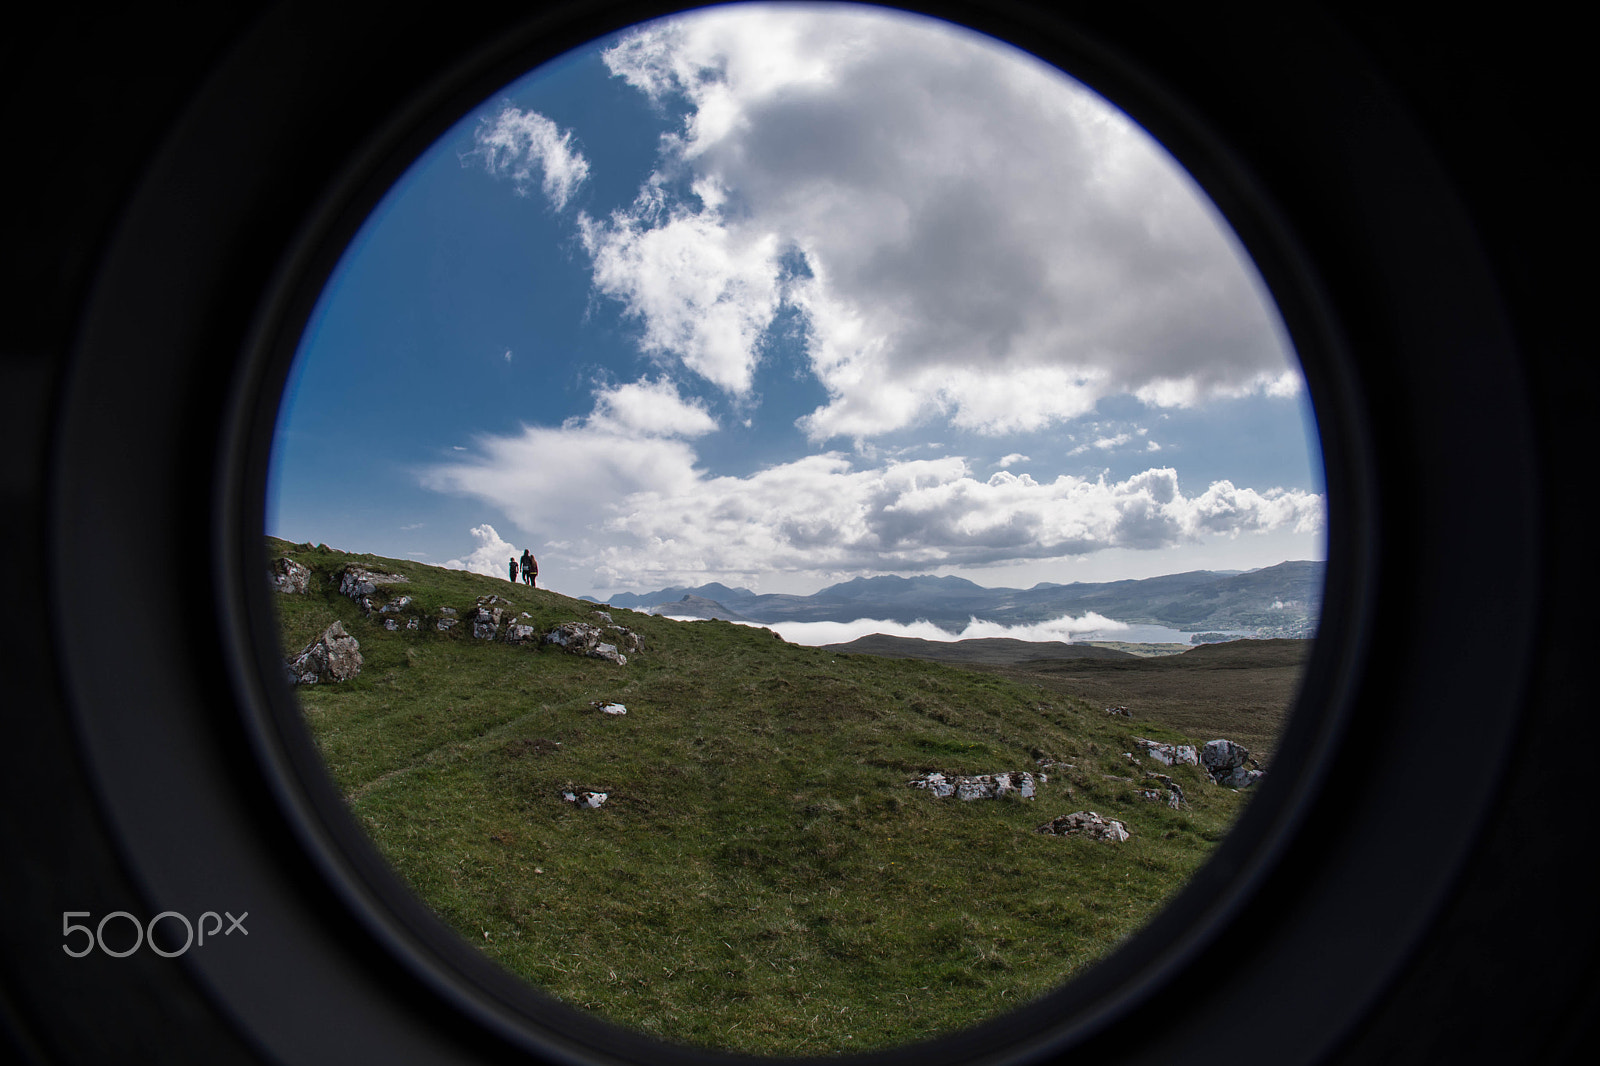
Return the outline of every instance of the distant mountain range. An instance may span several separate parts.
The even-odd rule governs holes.
[[[1313,637],[1321,606],[1325,563],[1314,561],[1291,561],[1247,572],[1197,571],[1138,580],[1061,584],[1042,582],[1029,589],[987,588],[962,578],[929,576],[856,578],[809,595],[760,594],[715,582],[691,588],[677,587],[642,594],[620,593],[608,599],[612,605],[683,617],[716,618],[760,623],[834,621],[874,618],[910,624],[921,619],[957,632],[974,617],[1007,625],[1029,624],[1091,611],[1124,623],[1161,625],[1193,632],[1216,630],[1253,632],[1264,637]]]

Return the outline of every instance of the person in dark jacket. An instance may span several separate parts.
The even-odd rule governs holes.
[[[513,556],[509,561],[509,580],[514,583],[517,581],[518,567],[518,560]]]
[[[538,572],[537,561],[530,551],[525,549],[522,564],[524,577],[530,587],[536,587],[536,580]]]

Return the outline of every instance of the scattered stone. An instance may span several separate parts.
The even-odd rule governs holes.
[[[543,639],[545,643],[556,645],[571,653],[610,661],[622,665],[626,665],[627,659],[618,649],[616,645],[605,641],[605,632],[595,626],[581,622],[564,622],[546,633]],[[636,649],[642,646],[642,640],[627,630],[614,626],[608,628],[616,631],[625,638],[634,638],[629,642]]]
[[[341,622],[335,621],[328,626],[319,637],[308,644],[295,656],[285,663],[291,683],[305,685],[348,680],[358,675],[362,664],[358,641],[344,630]]]
[[[589,705],[603,714],[614,716],[623,716],[627,714],[627,710],[624,704],[606,701],[596,700]]]
[[[565,802],[572,803],[582,808],[597,809],[607,801],[609,793],[586,790],[567,790],[562,793],[562,798]]]
[[[609,624],[613,622],[613,618],[607,611],[601,610],[595,610],[593,613],[595,617],[602,619],[605,623]]]
[[[407,620],[405,627],[408,630],[416,630],[420,629],[420,621],[416,618],[412,618]]]
[[[1198,752],[1193,745],[1174,745],[1134,736],[1134,742],[1145,749],[1146,754],[1167,766],[1175,766],[1180,764],[1195,765],[1199,763]]]
[[[309,586],[310,570],[306,567],[285,556],[274,561],[270,570],[270,580],[275,590],[280,593],[289,594],[302,594],[307,592]]]
[[[383,627],[388,631],[396,631],[400,628],[398,623],[395,619],[389,618],[383,619]]]
[[[456,608],[446,606],[439,608],[439,613],[443,616],[455,618],[459,615]]]
[[[1201,765],[1217,784],[1236,789],[1249,788],[1264,774],[1261,770],[1248,768],[1245,763],[1253,761],[1248,750],[1235,742],[1224,739],[1216,739],[1204,744],[1201,754]]]
[[[1181,786],[1169,776],[1152,771],[1146,771],[1145,777],[1154,780],[1160,787],[1156,789],[1140,789],[1141,797],[1148,800],[1165,801],[1170,808],[1178,810],[1186,806],[1186,799]]]
[[[1106,714],[1112,716],[1118,716],[1127,718],[1131,718],[1131,714],[1125,706],[1118,706],[1114,707],[1109,707],[1105,708]]]
[[[468,620],[471,624],[471,629],[473,636],[479,639],[491,640],[495,638],[503,615],[503,609],[496,607],[489,607],[480,605],[469,615]]]
[[[510,606],[510,601],[496,594],[490,594],[478,598],[475,603],[481,607],[487,606],[492,608]]]
[[[361,607],[364,613],[371,614],[375,608],[373,598],[381,587],[393,584],[406,583],[409,579],[402,575],[374,572],[350,564],[340,571],[339,591]]]
[[[1081,811],[1059,816],[1038,827],[1037,832],[1056,835],[1083,835],[1095,840],[1107,842],[1123,842],[1129,839],[1130,834],[1125,824],[1118,820],[1102,818],[1098,813],[1091,811]]]
[[[442,632],[447,631],[455,627],[458,623],[458,619],[451,617],[442,617],[436,621],[436,629]]]
[[[541,636],[535,627],[511,621],[506,627],[502,639],[506,642],[512,644],[537,644]]]
[[[908,782],[909,786],[926,789],[939,798],[946,798],[953,795],[962,800],[997,798],[1014,790],[1023,799],[1033,799],[1037,793],[1034,774],[1024,771],[1013,771],[994,774],[962,776],[948,775],[934,771]],[[1040,775],[1040,784],[1048,780],[1047,775]]]
[[[409,596],[402,596],[389,602],[379,609],[379,613],[387,614],[398,613],[410,605],[413,601],[413,597]]]

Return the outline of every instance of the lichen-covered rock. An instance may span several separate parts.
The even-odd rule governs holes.
[[[947,775],[934,771],[908,782],[909,786],[926,789],[939,799],[954,796],[962,800],[994,798],[1013,792],[1025,799],[1033,799],[1036,794],[1035,778],[1031,772],[1015,771],[982,775]],[[1041,774],[1040,781],[1048,780]]]
[[[507,625],[501,639],[507,643],[514,644],[538,644],[540,637],[539,631],[535,627],[513,621]]]
[[[302,594],[308,591],[310,573],[309,569],[284,555],[272,563],[270,570],[270,579],[273,587],[277,592],[285,594]]]
[[[1233,770],[1227,775],[1217,780],[1217,784],[1234,789],[1243,789],[1253,786],[1265,773],[1260,770],[1240,767]]]
[[[371,614],[375,608],[374,598],[380,588],[393,584],[406,583],[409,579],[402,575],[376,572],[348,564],[339,574],[340,582],[339,591],[358,605],[364,613]]]
[[[590,706],[601,713],[610,716],[624,716],[628,713],[625,705],[616,702],[597,700],[591,702]]]
[[[379,613],[386,614],[393,614],[401,612],[413,602],[413,598],[409,596],[401,596],[379,608]]]
[[[348,680],[358,675],[362,664],[358,641],[346,632],[340,622],[335,621],[317,638],[285,663],[292,684],[313,684]]]
[[[1201,750],[1201,765],[1217,784],[1236,789],[1251,787],[1262,775],[1262,771],[1247,768],[1246,764],[1252,761],[1248,750],[1235,742],[1224,739],[1216,739],[1206,743]]]
[[[1199,761],[1197,749],[1191,745],[1174,745],[1139,737],[1133,737],[1134,742],[1145,750],[1146,754],[1167,766],[1185,765],[1198,765]]]
[[[1059,816],[1037,828],[1037,832],[1056,835],[1081,835],[1104,842],[1125,842],[1131,835],[1123,821],[1104,818],[1094,811],[1081,811]]]
[[[1152,771],[1146,771],[1145,775],[1146,779],[1153,779],[1159,788],[1139,789],[1140,798],[1153,801],[1162,801],[1175,810],[1182,809],[1187,803],[1181,786],[1169,776]]]
[[[617,645],[606,641],[607,631],[585,622],[563,622],[545,634],[544,643],[556,645],[571,653],[611,661],[620,665],[626,665],[627,657],[619,651]],[[606,627],[619,632],[619,638],[624,635],[634,637],[638,645],[642,647],[642,641],[637,641],[637,635],[619,627]]]
[[[500,607],[479,606],[474,609],[468,618],[473,636],[479,639],[491,640],[495,638],[504,613]]]
[[[1116,716],[1120,717],[1131,718],[1131,714],[1125,706],[1105,707],[1105,713],[1110,716]]]

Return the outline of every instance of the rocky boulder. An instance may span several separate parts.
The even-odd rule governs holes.
[[[380,588],[395,584],[406,583],[409,579],[402,575],[376,572],[348,564],[339,574],[339,591],[358,605],[365,613],[370,614],[375,608],[374,600]]]
[[[308,591],[310,575],[309,569],[284,555],[272,563],[269,574],[272,586],[277,592],[287,594],[302,594]]]
[[[624,638],[630,637],[641,646],[636,634],[616,626],[603,629],[583,622],[565,622],[548,631],[543,638],[544,643],[555,645],[570,653],[607,660],[624,666],[628,660],[611,641],[620,638],[612,637],[608,640],[609,630],[615,630]]]
[[[342,623],[335,621],[319,636],[286,662],[286,667],[291,683],[305,685],[349,680],[359,674],[362,663],[358,642],[344,630]]]
[[[574,804],[580,808],[591,809],[598,809],[608,800],[608,793],[588,790],[574,790],[570,789],[562,792],[563,801]]]
[[[1144,788],[1137,790],[1141,798],[1149,801],[1164,802],[1172,809],[1177,810],[1186,806],[1186,799],[1181,786],[1169,776],[1146,770],[1145,777],[1154,781],[1158,788]]]
[[[1199,761],[1197,749],[1191,745],[1180,745],[1168,744],[1140,737],[1133,737],[1134,742],[1142,748],[1150,757],[1167,766],[1175,766],[1181,764],[1198,765]]]
[[[1204,744],[1200,758],[1202,767],[1218,785],[1238,789],[1250,787],[1262,776],[1262,771],[1248,768],[1246,764],[1253,761],[1248,750],[1235,742],[1224,739],[1216,739]]]
[[[491,640],[495,638],[504,613],[502,609],[497,607],[478,606],[469,615],[467,620],[470,624],[472,635],[479,639]]]
[[[1102,842],[1123,842],[1129,839],[1130,834],[1125,824],[1118,820],[1102,818],[1098,813],[1091,811],[1081,811],[1059,816],[1037,828],[1037,832],[1055,835],[1082,835]]]
[[[540,639],[540,633],[535,627],[516,621],[512,621],[507,625],[501,638],[505,643],[521,645],[536,645]]]
[[[1032,773],[1024,771],[1013,771],[994,774],[976,775],[948,775],[938,772],[930,772],[908,782],[909,786],[926,789],[939,798],[946,798],[953,795],[962,800],[993,799],[1014,792],[1023,799],[1033,799],[1036,794],[1035,778]],[[1046,775],[1040,775],[1040,782],[1047,780]]]

